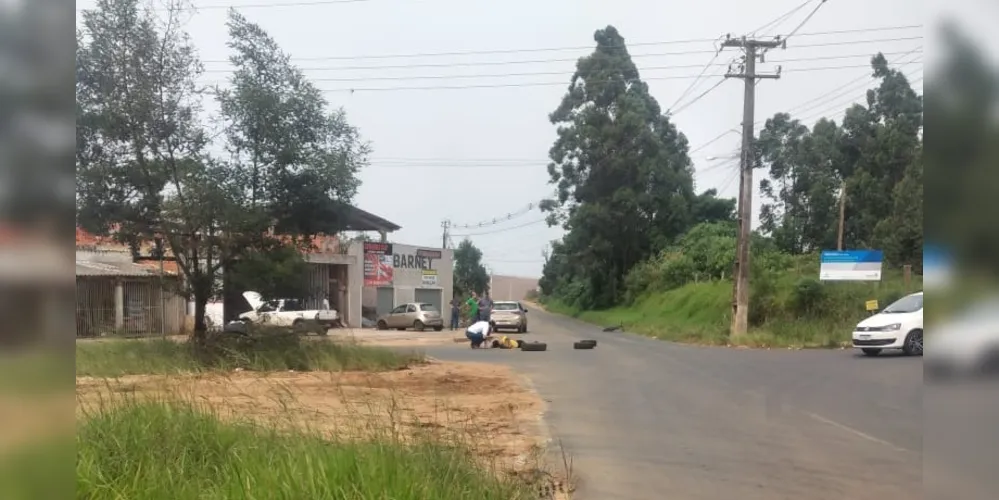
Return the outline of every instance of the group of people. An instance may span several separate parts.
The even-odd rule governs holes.
[[[491,326],[489,321],[493,304],[488,292],[484,293],[481,297],[473,291],[472,296],[463,302],[469,306],[470,325],[466,330],[466,336],[469,340],[472,348],[479,348],[491,334]],[[451,329],[454,330],[460,327],[460,312],[462,301],[456,297],[451,301]]]

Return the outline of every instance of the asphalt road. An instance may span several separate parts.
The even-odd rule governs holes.
[[[427,354],[441,359],[506,362],[529,376],[549,405],[546,421],[552,434],[571,456],[580,481],[576,497],[584,500],[741,499],[881,500],[923,498],[922,422],[923,404],[922,364],[920,358],[892,357],[866,358],[849,351],[764,351],[684,346],[621,333],[603,333],[599,327],[534,309],[530,310],[531,332],[524,337],[548,342],[548,352],[473,350],[462,344],[426,348]],[[572,350],[573,340],[595,338],[599,347],[588,351]]]

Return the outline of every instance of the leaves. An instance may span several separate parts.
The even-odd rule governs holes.
[[[473,292],[481,294],[487,291],[490,279],[487,271],[481,262],[482,253],[468,238],[461,241],[454,251],[454,296],[459,297],[464,296]]]

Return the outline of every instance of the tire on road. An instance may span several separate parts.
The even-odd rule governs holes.
[[[419,320],[415,320],[413,324],[413,327],[415,331],[421,332],[425,330],[425,326],[423,322]]]
[[[434,329],[432,330],[439,332],[443,330],[445,328],[442,326],[436,326],[432,328]]]
[[[388,327],[387,323],[383,320],[379,320],[376,325],[377,330],[386,330],[389,328]]]
[[[522,342],[520,345],[520,349],[523,351],[530,351],[539,352],[547,350],[547,344],[542,342]]]
[[[574,343],[573,348],[578,350],[581,349],[594,349],[597,345],[597,341],[593,340],[582,340]]]

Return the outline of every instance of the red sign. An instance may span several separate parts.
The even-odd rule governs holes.
[[[392,256],[373,252],[364,254],[364,286],[391,286],[393,281],[393,273]]]

